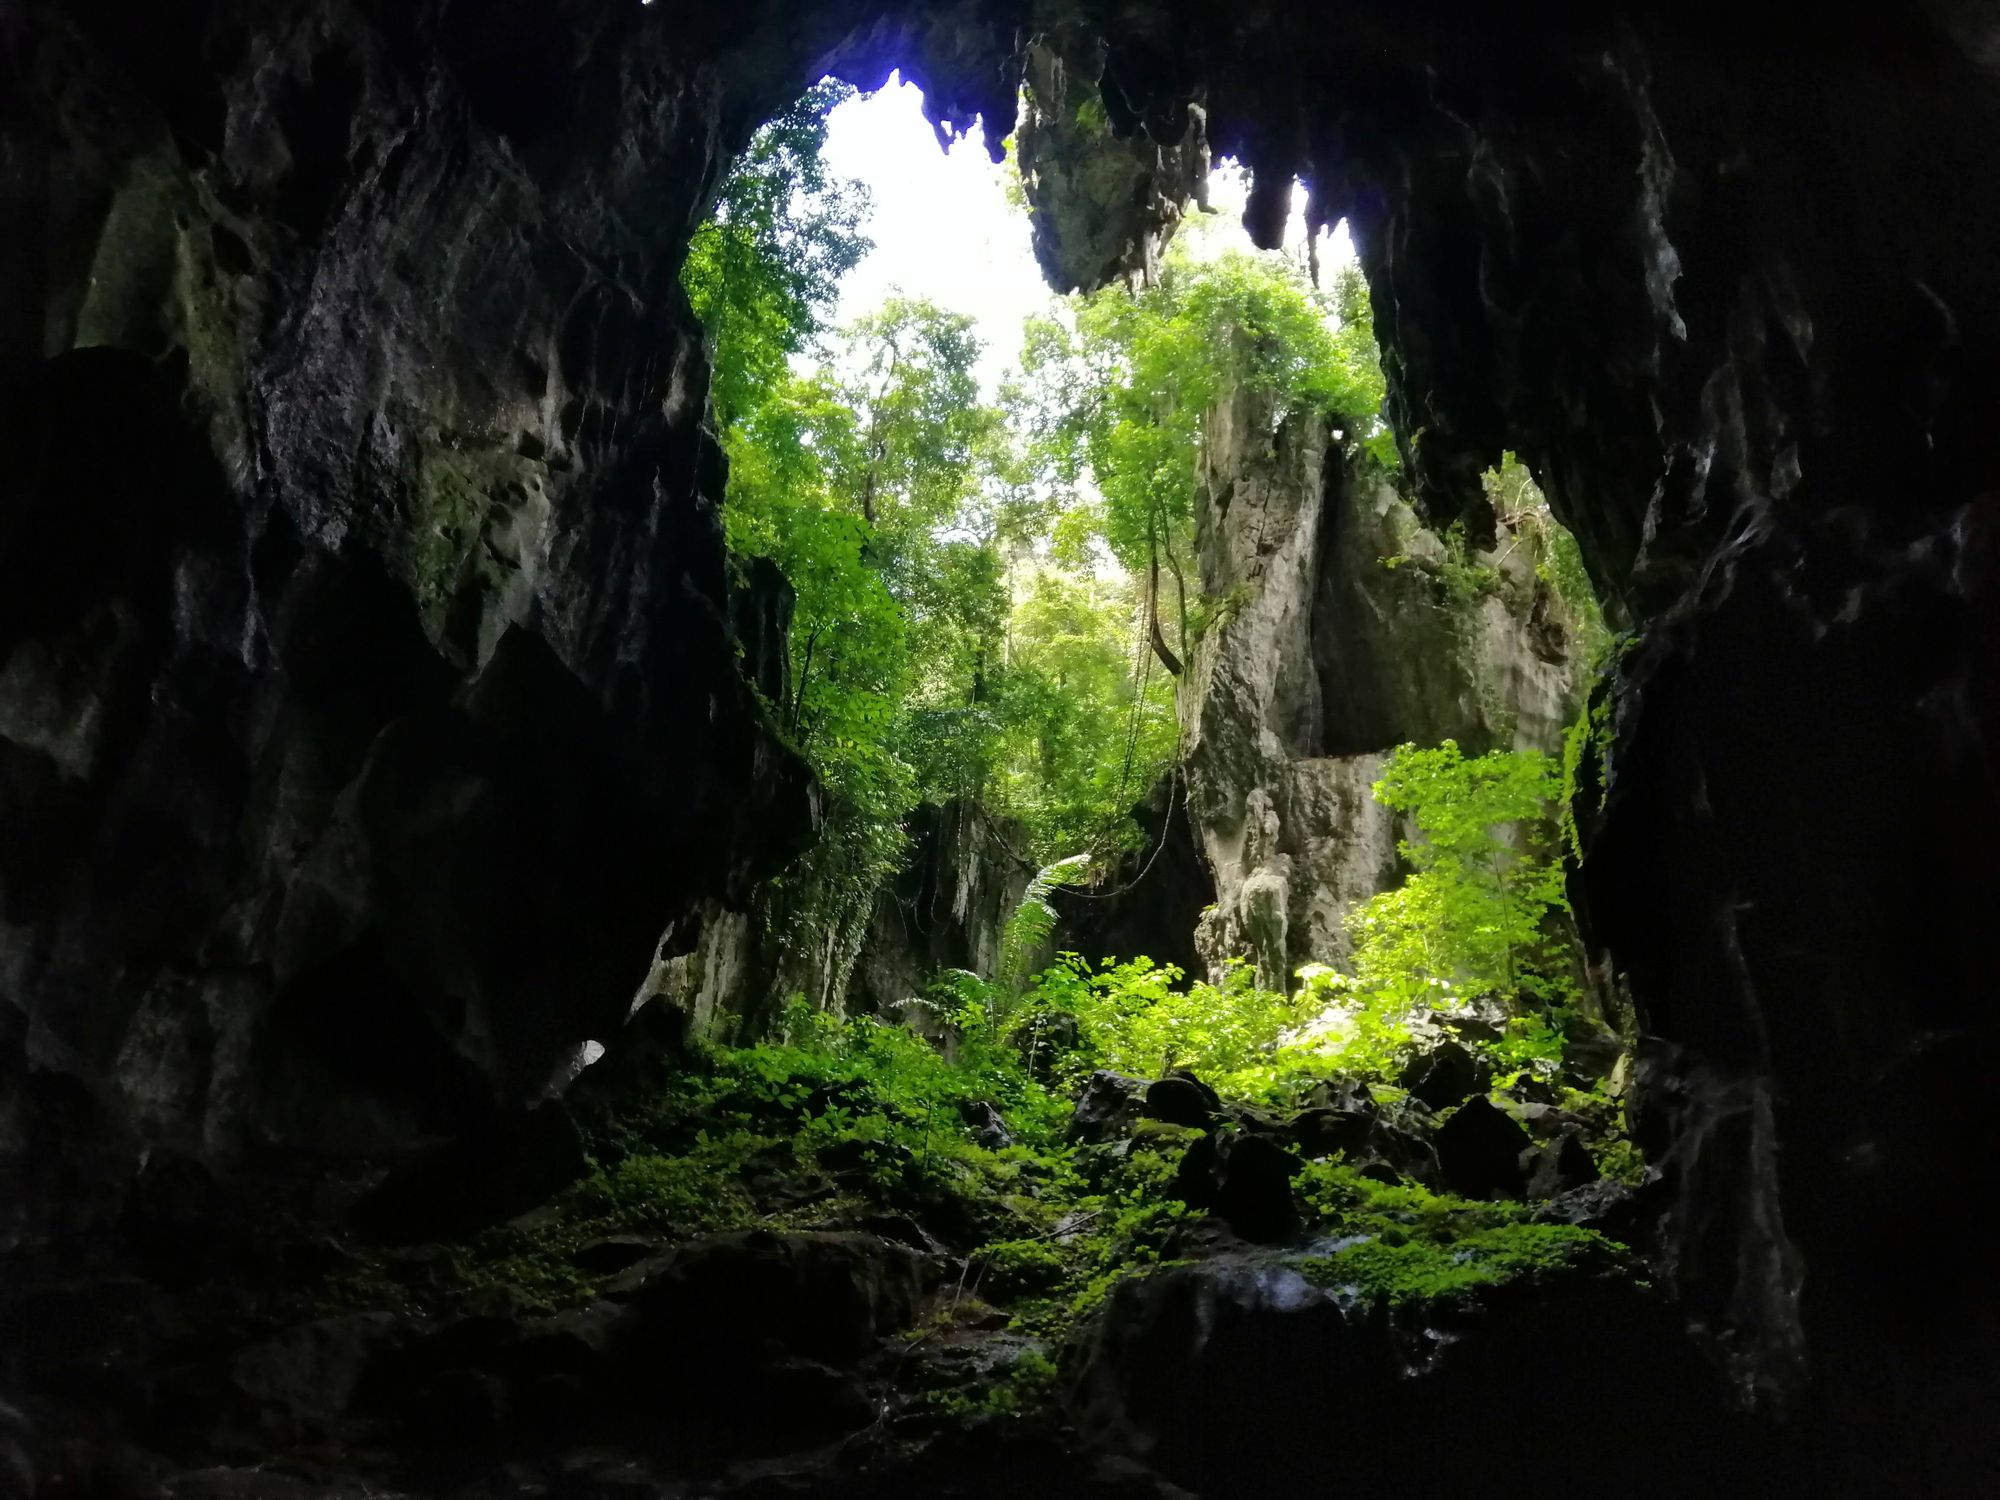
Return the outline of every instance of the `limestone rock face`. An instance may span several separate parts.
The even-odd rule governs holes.
[[[1095,32],[1072,26],[1046,32],[1027,49],[1023,110],[1017,134],[1019,166],[1032,215],[1034,252],[1050,285],[1061,290],[1092,289],[1116,280],[1146,282],[1156,272],[1159,252],[1178,226],[1189,201],[1205,204],[1209,160],[1202,109],[1189,102],[1136,130],[1128,119],[1115,131],[1111,112],[1121,101],[1115,73],[1107,72],[1107,48]]]
[[[933,974],[951,967],[989,976],[998,973],[1005,928],[1035,871],[1019,850],[1026,837],[1021,828],[998,822],[974,803],[957,799],[943,805],[920,808],[912,826],[914,853],[904,872],[881,893],[847,988],[850,1008],[899,1015],[905,1001],[922,997]]]
[[[1550,616],[1531,550],[1509,539],[1479,558],[1499,579],[1492,593],[1456,597],[1442,583],[1441,544],[1383,478],[1351,463],[1323,417],[1278,422],[1263,399],[1236,393],[1210,411],[1197,533],[1202,588],[1226,601],[1219,621],[1196,647],[1181,698],[1191,814],[1216,877],[1216,902],[1199,938],[1212,966],[1238,955],[1251,957],[1267,987],[1287,988],[1299,963],[1343,961],[1350,949],[1342,920],[1351,905],[1393,885],[1398,877],[1396,816],[1375,803],[1370,788],[1394,745],[1456,738],[1470,753],[1501,746],[1554,750],[1579,701],[1586,662]]]
[[[465,1125],[538,1089],[565,1047],[616,1028],[660,930],[681,908],[772,868],[809,826],[808,776],[763,728],[747,687],[774,645],[734,626],[759,590],[727,570],[716,513],[723,472],[704,420],[706,365],[673,264],[734,126],[688,56],[632,14],[508,5],[477,27],[462,7],[400,7],[389,21],[333,1],[268,8],[174,7],[137,26],[121,6],[9,5],[5,174],[9,252],[34,270],[28,319],[10,280],[6,493],[0,516],[0,1052],[0,1176],[9,1216],[38,1188],[60,1196],[90,1133],[228,1157],[253,1138],[349,1150]]]

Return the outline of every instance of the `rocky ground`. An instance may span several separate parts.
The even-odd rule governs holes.
[[[23,1381],[43,1494],[155,1500],[835,1495],[1305,1495],[1364,1481],[1435,1494],[1482,1478],[1507,1492],[1619,1470],[1624,1487],[1683,1494],[1737,1447],[1722,1390],[1649,1277],[1642,1249],[1656,1186],[1640,1173],[1606,1094],[1527,1076],[1499,1090],[1476,1050],[1443,1032],[1393,1089],[1329,1078],[1284,1110],[1227,1103],[1187,1073],[1149,1081],[1091,1074],[1066,1119],[1046,1120],[1021,1101],[950,1098],[920,1122],[886,1065],[787,1049],[697,1050],[641,1012],[641,1022],[562,1098],[379,1172],[331,1173],[312,1160],[270,1160],[225,1181],[185,1160],[155,1156],[110,1223],[14,1253],[0,1278],[0,1326]]]

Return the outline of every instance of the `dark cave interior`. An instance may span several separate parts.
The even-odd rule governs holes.
[[[1979,1223],[2000,1134],[1981,1092],[1996,1059],[1996,958],[1983,937],[2000,897],[2000,227],[2000,21],[1975,0],[1915,0],[1876,8],[1354,0],[815,0],[410,0],[0,0],[0,1489],[108,1496],[1319,1493],[1343,1476],[1434,1492],[1617,1480],[1637,1493],[1993,1494],[2000,1329]],[[812,836],[817,790],[758,710],[752,684],[782,679],[784,582],[727,565],[703,343],[677,277],[689,239],[753,129],[825,73],[873,86],[894,66],[921,83],[940,130],[1012,116],[1032,40],[1095,66],[1113,148],[1154,164],[1153,190],[1095,210],[1100,243],[1066,243],[1076,203],[1034,203],[1050,274],[1111,280],[1141,264],[1188,199],[1183,151],[1236,156],[1255,174],[1246,225],[1273,240],[1297,177],[1316,223],[1348,221],[1367,277],[1409,490],[1427,520],[1491,535],[1478,475],[1518,451],[1634,642],[1597,693],[1606,726],[1569,886],[1584,938],[1636,1015],[1630,1113],[1658,1175],[1643,1228],[1665,1303],[1506,1310],[1420,1397],[1325,1351],[1348,1347],[1317,1323],[1259,1318],[1254,1267],[1222,1293],[1178,1267],[1122,1290],[1084,1342],[1070,1425],[1051,1433],[948,1423],[916,1443],[825,1445],[882,1421],[841,1405],[802,1364],[746,1365],[716,1349],[787,1339],[820,1372],[902,1325],[929,1267],[879,1234],[779,1239],[734,1262],[697,1244],[638,1300],[536,1322],[500,1309],[385,1337],[396,1310],[307,1319],[282,1297],[343,1252],[326,1228],[390,1162],[429,1152],[355,1223],[417,1240],[534,1208],[574,1141],[534,1100],[583,1040],[608,1043],[604,1089],[674,1066],[675,1024],[623,1019],[664,929],[773,873]],[[424,1358],[458,1382],[430,1422],[454,1460],[440,1480],[384,1415],[380,1365]],[[634,1306],[657,1387],[605,1351]],[[1173,910],[1202,904],[1199,855],[1179,847]]]

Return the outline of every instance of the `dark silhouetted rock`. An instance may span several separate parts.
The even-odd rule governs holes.
[[[1226,1220],[1243,1238],[1260,1243],[1277,1243],[1298,1233],[1300,1221],[1290,1188],[1291,1177],[1297,1169],[1297,1162],[1268,1137],[1241,1133],[1231,1139],[1223,1154],[1221,1177],[1214,1201],[1214,1211]]]
[[[32,1495],[35,1489],[34,1466],[30,1449],[30,1430],[26,1419],[8,1402],[0,1399],[0,1492],[25,1497]]]
[[[440,1145],[399,1166],[353,1208],[350,1218],[355,1227],[383,1241],[406,1244],[459,1237],[518,1215],[541,1204],[583,1176],[589,1168],[582,1140],[566,1107],[557,1100],[506,1116],[486,1131]]]
[[[1173,1192],[1192,1207],[1218,1215],[1243,1239],[1261,1243],[1280,1243],[1297,1233],[1301,1224],[1289,1185],[1298,1163],[1269,1137],[1230,1131],[1207,1134],[1187,1149],[1177,1170]]]
[[[1429,1019],[1434,1025],[1447,1029],[1463,1043],[1491,1045],[1502,1040],[1506,1031],[1504,1008],[1495,1000],[1490,1006],[1454,1008],[1430,1011]]]
[[[628,1297],[650,1336],[684,1348],[753,1349],[766,1340],[805,1358],[840,1364],[854,1362],[870,1351],[877,1339],[912,1323],[923,1288],[927,1258],[907,1246],[862,1233],[749,1230],[697,1239],[662,1258]]]
[[[1526,1130],[1482,1095],[1465,1103],[1439,1128],[1433,1140],[1441,1179],[1452,1192],[1473,1198],[1519,1197],[1527,1181],[1522,1159],[1533,1143]]]
[[[1528,1160],[1527,1196],[1538,1199],[1551,1199],[1569,1190],[1597,1181],[1600,1173],[1581,1135],[1572,1129],[1537,1147],[1531,1148]]]
[[[1534,1217],[1537,1221],[1566,1224],[1595,1230],[1621,1242],[1636,1243],[1648,1238],[1644,1231],[1651,1199],[1651,1213],[1657,1215],[1665,1196],[1657,1182],[1638,1189],[1614,1179],[1601,1178],[1563,1192],[1536,1206]]]
[[[999,1150],[1013,1144],[1013,1136],[999,1110],[990,1102],[983,1100],[967,1100],[961,1102],[959,1109],[961,1120],[973,1132],[977,1143],[988,1150]]]
[[[367,1369],[407,1333],[403,1320],[388,1312],[342,1314],[288,1329],[240,1351],[231,1362],[231,1376],[235,1389],[253,1404],[255,1420],[270,1439],[293,1440],[324,1433],[348,1413]]]
[[[1339,1472],[1342,1492],[1455,1496],[1490,1488],[1495,1471],[1526,1473],[1547,1462],[1547,1432],[1520,1421],[1519,1407],[1505,1398],[1524,1368],[1536,1371],[1538,1397],[1600,1414],[1565,1438],[1564,1457],[1585,1472],[1618,1472],[1627,1491],[1657,1500],[1759,1483],[1766,1477],[1731,1445],[1745,1434],[1723,1383],[1679,1325],[1670,1305],[1628,1282],[1584,1271],[1519,1288],[1475,1312],[1432,1304],[1386,1319],[1373,1304],[1322,1289],[1281,1258],[1240,1249],[1121,1281],[1079,1334],[1070,1358],[1074,1421],[1091,1446],[1134,1455],[1203,1495],[1301,1500],[1329,1494],[1328,1475]]]
[[[1143,1109],[1147,1117],[1173,1124],[1205,1129],[1214,1117],[1215,1106],[1210,1093],[1190,1077],[1168,1076],[1153,1082],[1145,1088]]]
[[[1373,1114],[1378,1111],[1378,1105],[1368,1084],[1356,1078],[1341,1078],[1316,1082],[1301,1102],[1303,1108],[1331,1108],[1353,1113]]]
[[[1531,1134],[1542,1140],[1552,1139],[1567,1132],[1585,1129],[1590,1123],[1582,1116],[1549,1103],[1527,1101],[1518,1103],[1518,1117]],[[1508,1090],[1509,1094],[1520,1102],[1521,1096],[1518,1090]]]
[[[1300,1111],[1291,1121],[1291,1133],[1303,1157],[1313,1160],[1341,1152],[1351,1157],[1358,1156],[1368,1149],[1376,1124],[1375,1116],[1333,1107],[1316,1107]]]
[[[1475,1093],[1482,1091],[1492,1076],[1490,1063],[1477,1056],[1462,1042],[1450,1040],[1414,1057],[1401,1073],[1400,1083],[1413,1097],[1435,1111],[1459,1104]]]
[[[1143,1113],[1146,1083],[1101,1069],[1090,1076],[1078,1101],[1069,1128],[1070,1139],[1083,1144],[1100,1144],[1125,1136]]]
[[[1568,1038],[1563,1049],[1562,1072],[1564,1079],[1573,1087],[1587,1089],[1611,1077],[1627,1050],[1623,1041],[1614,1034],[1600,1032]]]
[[[686,1070],[692,1058],[692,1022],[686,1011],[664,995],[653,995],[635,1009],[605,1046],[604,1054],[580,1072],[564,1092],[564,1102],[584,1116],[617,1102],[660,1092],[671,1079]]]
[[[618,1235],[595,1239],[570,1252],[569,1259],[578,1269],[594,1275],[611,1275],[627,1269],[657,1252],[659,1242],[636,1236]]]

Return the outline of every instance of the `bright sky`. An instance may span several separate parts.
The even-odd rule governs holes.
[[[876,247],[846,279],[836,316],[843,323],[875,310],[892,292],[928,298],[946,308],[975,317],[989,352],[979,373],[990,394],[1006,368],[1018,359],[1022,323],[1029,315],[1048,312],[1054,300],[1032,256],[1028,222],[1006,199],[1003,174],[1012,169],[991,164],[979,130],[942,153],[921,110],[921,91],[895,77],[873,96],[851,98],[831,113],[825,157],[830,172],[864,180],[872,193],[872,214],[865,227]],[[1230,163],[1211,177],[1211,202],[1220,212],[1202,224],[1196,238],[1201,254],[1219,254],[1228,248],[1252,249],[1240,223],[1247,178]],[[1294,215],[1287,233],[1287,253],[1296,253],[1303,240],[1302,190],[1295,190]],[[1353,253],[1343,224],[1323,251],[1329,267]]]

